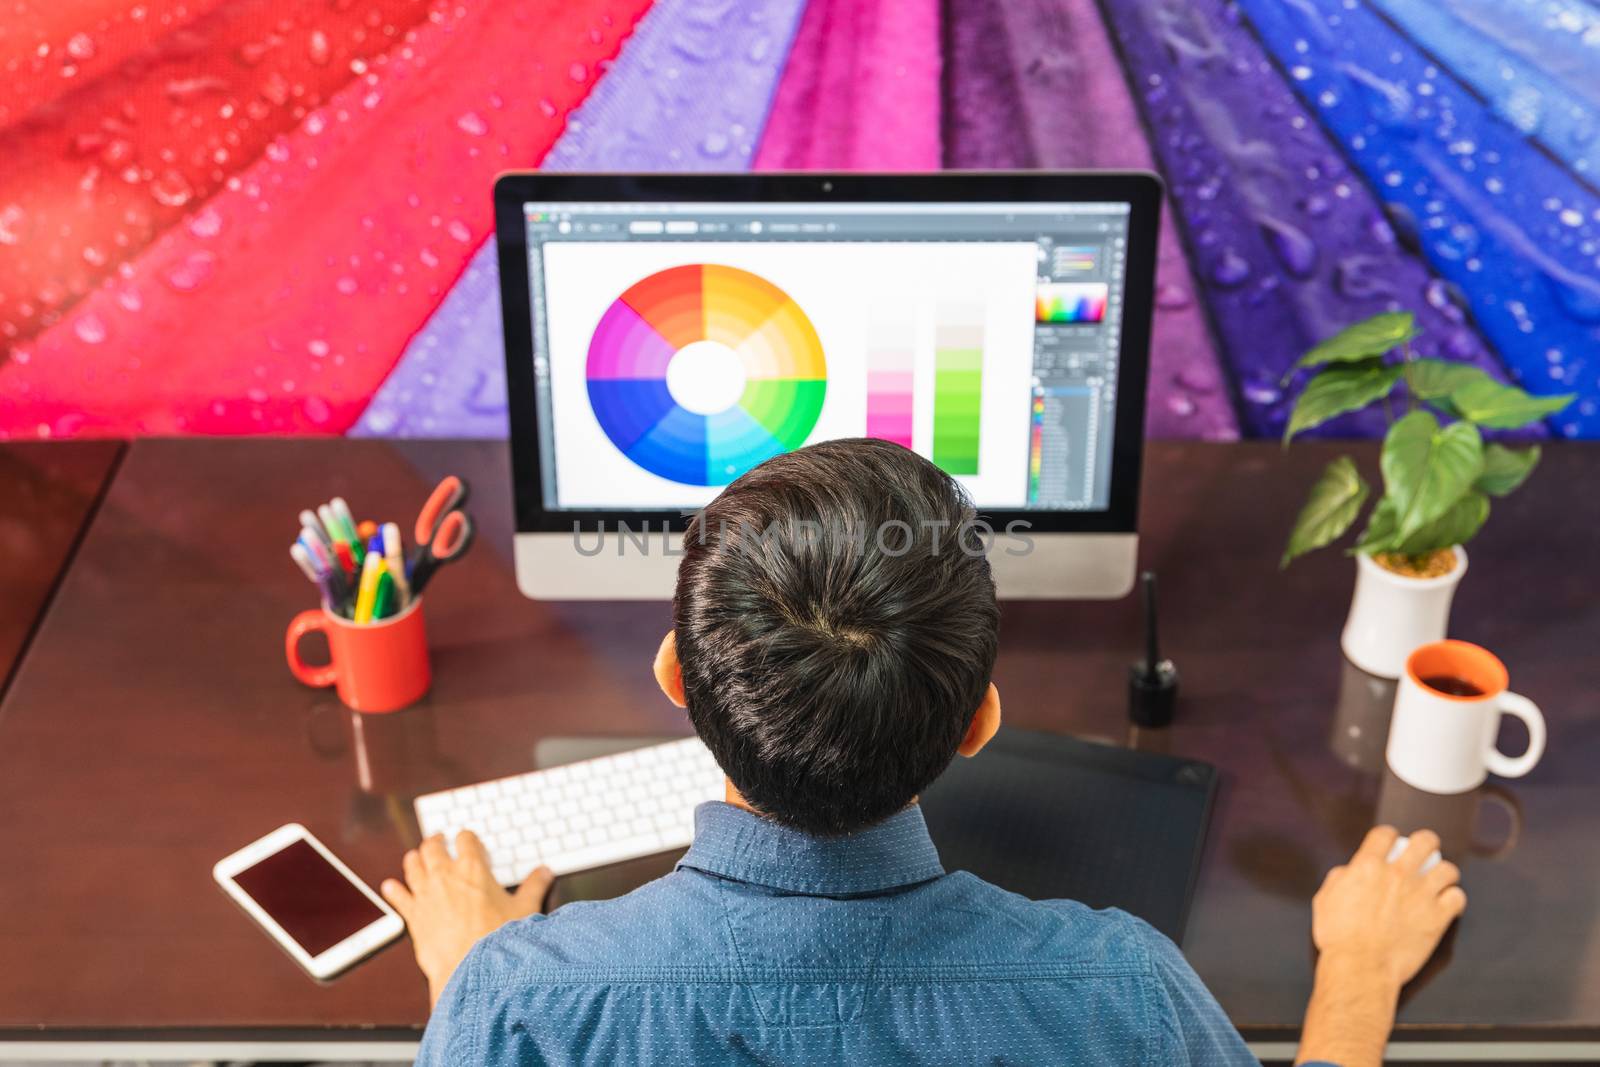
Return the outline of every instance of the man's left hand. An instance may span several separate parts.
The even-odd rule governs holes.
[[[462,831],[456,838],[455,858],[451,856],[442,835],[434,835],[404,855],[402,866],[406,884],[389,878],[380,885],[381,894],[403,918],[410,933],[417,962],[429,984],[430,1005],[435,1004],[453,972],[478,940],[510,921],[539,913],[555,876],[544,866],[531,873],[514,893],[508,893],[494,880],[485,846],[472,831]]]

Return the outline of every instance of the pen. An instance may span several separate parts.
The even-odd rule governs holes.
[[[359,624],[369,623],[372,619],[372,614],[380,571],[385,570],[381,552],[373,551],[368,553],[364,562],[357,594],[354,621]]]
[[[410,596],[409,586],[407,581],[405,563],[400,531],[396,523],[390,522],[383,525],[382,532],[384,553],[388,568],[393,580],[397,597],[397,608],[402,608],[408,603]]]
[[[379,532],[379,527],[377,523],[372,520],[364,520],[358,524],[357,531],[363,543],[367,542]]]

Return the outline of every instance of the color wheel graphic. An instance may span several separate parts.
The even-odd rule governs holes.
[[[816,331],[802,309],[782,290],[754,273],[723,265],[697,264],[668,268],[640,280],[620,295],[603,314],[589,344],[586,372],[589,401],[600,426],[616,447],[642,468],[677,483],[708,486],[726,484],[771,456],[800,447],[817,422],[826,392],[826,363]],[[733,354],[727,365],[743,371],[744,387],[731,404],[714,411],[694,411],[680,403],[669,386],[669,367],[689,345],[705,352],[709,341]]]

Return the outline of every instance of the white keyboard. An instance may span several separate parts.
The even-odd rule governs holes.
[[[469,828],[484,841],[497,880],[512,887],[542,864],[560,875],[686,847],[693,839],[693,807],[705,801],[723,798],[725,777],[700,739],[690,738],[418,797],[414,804],[422,835],[443,834],[453,851],[455,834]]]

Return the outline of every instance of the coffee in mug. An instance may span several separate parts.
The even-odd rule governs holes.
[[[1503,663],[1488,650],[1465,641],[1445,640],[1422,645],[1409,655],[1398,687],[1386,752],[1388,765],[1401,780],[1418,789],[1441,794],[1463,793],[1480,786],[1489,771],[1506,778],[1524,776],[1539,762],[1545,746],[1546,728],[1540,709],[1525,697],[1508,691],[1508,672]],[[1510,713],[1524,721],[1530,734],[1528,748],[1521,756],[1507,756],[1495,747],[1501,715]]]

